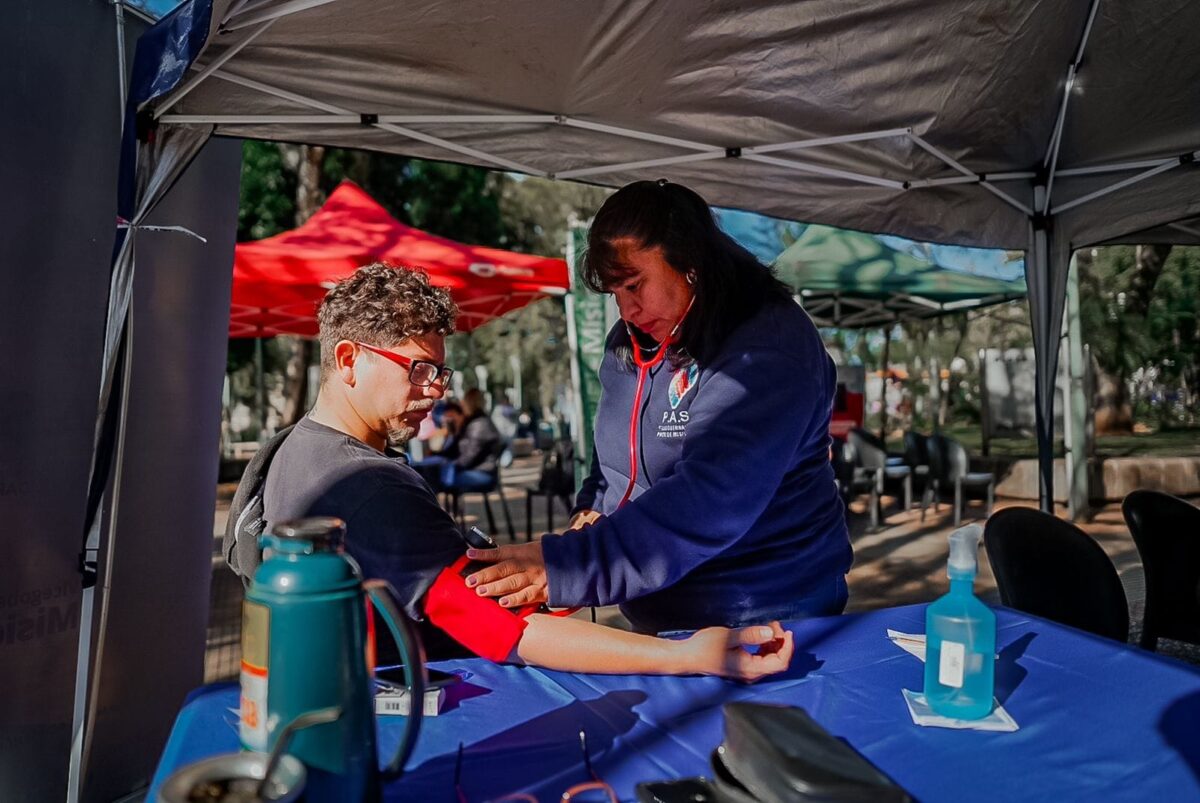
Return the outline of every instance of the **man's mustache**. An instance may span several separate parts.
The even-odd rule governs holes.
[[[430,411],[434,405],[434,399],[421,399],[409,403],[405,412]]]

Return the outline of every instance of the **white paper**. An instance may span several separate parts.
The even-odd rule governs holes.
[[[921,726],[1001,732],[1010,732],[1018,730],[1019,726],[1012,717],[994,697],[994,709],[988,716],[978,720],[964,720],[945,717],[933,712],[922,693],[906,690],[902,690],[914,723]],[[887,636],[898,646],[924,662],[926,653],[926,638],[924,634],[910,634],[888,629]]]
[[[1000,732],[1012,732],[1018,730],[1019,726],[1008,712],[995,699],[993,711],[986,717],[975,720],[965,720],[946,717],[935,713],[929,706],[923,694],[905,689],[903,694],[914,723],[921,726]]]
[[[924,634],[909,634],[893,630],[888,628],[887,635],[895,644],[916,657],[923,662],[925,660],[926,642],[926,638]]]

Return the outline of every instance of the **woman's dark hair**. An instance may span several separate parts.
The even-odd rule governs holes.
[[[702,365],[710,362],[733,330],[767,303],[790,300],[791,290],[774,276],[771,270],[719,228],[707,203],[695,192],[682,185],[661,180],[630,183],[609,197],[599,210],[590,228],[583,270],[583,282],[595,292],[610,292],[635,272],[631,266],[621,261],[614,241],[631,238],[643,248],[661,247],[666,261],[677,273],[694,276],[695,302],[681,329],[670,359],[676,367],[693,359]],[[627,333],[619,333],[615,346],[618,359],[632,365],[632,346]]]

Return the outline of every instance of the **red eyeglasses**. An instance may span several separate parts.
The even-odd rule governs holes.
[[[403,355],[396,354],[366,343],[356,342],[356,345],[381,356],[409,370],[408,378],[412,384],[421,387],[427,387],[437,384],[444,388],[447,387],[453,374],[453,369],[429,361],[412,359]]]

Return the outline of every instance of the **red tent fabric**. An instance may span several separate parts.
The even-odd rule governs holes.
[[[435,285],[448,288],[461,310],[457,329],[467,331],[544,296],[565,294],[569,286],[567,265],[563,260],[463,244],[401,224],[354,183],[346,181],[339,185],[321,208],[299,228],[262,240],[237,244],[235,252],[230,337],[267,337],[284,334],[312,337],[317,334],[316,307],[330,287],[362,265],[378,261],[425,270]]]

